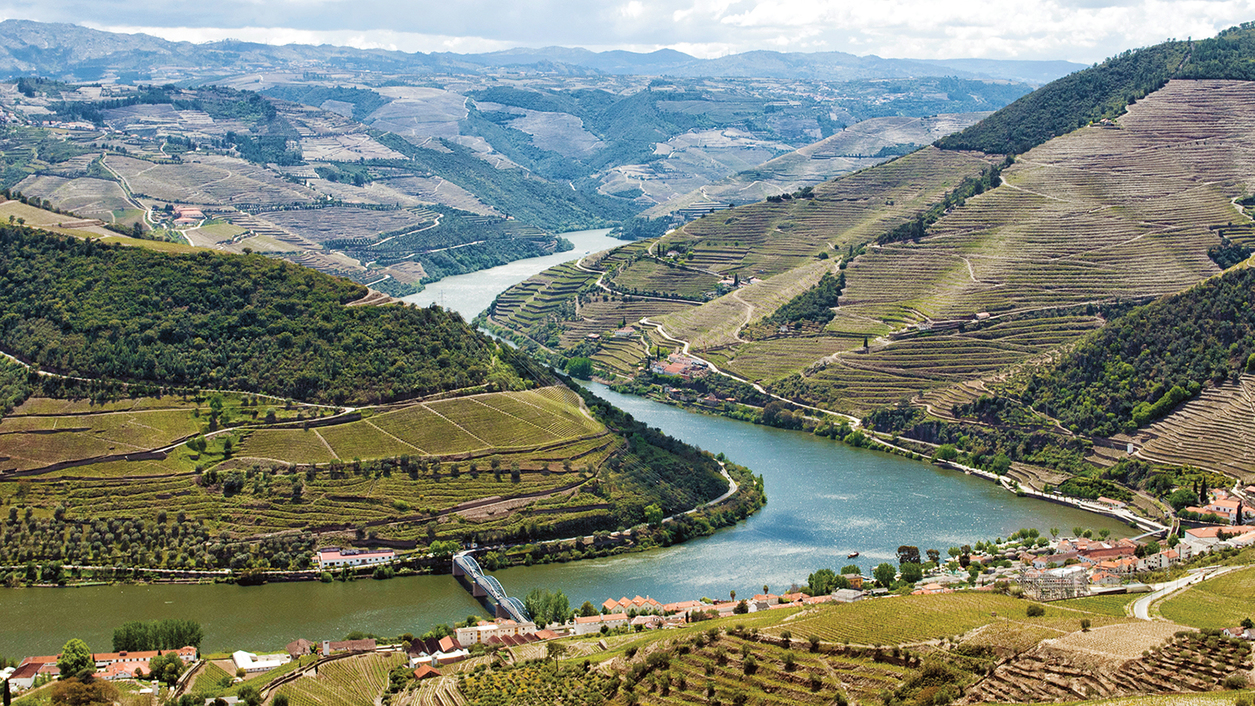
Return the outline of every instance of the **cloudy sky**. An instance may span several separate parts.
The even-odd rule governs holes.
[[[1063,59],[1090,63],[1130,48],[1176,38],[1212,36],[1220,29],[1255,19],[1255,0],[610,0],[238,0],[0,0],[0,17],[75,23],[112,31],[143,32],[174,40],[205,41],[230,38],[272,43],[321,43],[412,51],[482,52],[514,47],[577,46],[595,50],[622,49],[648,52],[666,46],[705,58],[754,49],[789,51],[839,51],[899,58],[942,58]]]

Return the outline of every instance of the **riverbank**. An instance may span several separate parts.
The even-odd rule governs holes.
[[[1003,489],[1020,497],[1027,497],[1068,506],[1121,521],[1147,532],[1166,532],[1170,527],[1127,510],[1111,507],[1089,500],[1047,492],[1025,485],[1006,475],[1000,475],[988,470],[951,461],[934,460],[933,455],[893,443],[900,440],[892,435],[872,430],[862,426],[852,427],[845,433],[825,434],[817,423],[824,421],[809,415],[802,417],[800,408],[796,418],[810,422],[812,428],[808,430],[805,424],[779,427],[833,438],[835,442],[894,455],[951,469],[995,483]],[[715,416],[766,426],[775,426],[763,422],[763,407],[724,400],[703,398],[692,394],[675,397],[666,394],[666,389],[660,385],[633,381],[627,383],[597,380],[617,392],[636,396],[693,413]],[[939,445],[918,440],[901,438],[906,441],[935,451]],[[835,418],[845,420],[844,415],[834,415]]]

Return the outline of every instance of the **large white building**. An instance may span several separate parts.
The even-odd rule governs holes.
[[[393,561],[396,557],[396,552],[390,549],[384,550],[360,550],[331,547],[319,550],[318,555],[319,569],[326,570],[344,567],[385,564]]]
[[[242,669],[247,673],[265,672],[279,667],[291,661],[291,656],[287,654],[258,655],[240,650],[232,653],[232,660],[237,670]]]
[[[584,635],[599,632],[603,626],[613,629],[627,625],[629,619],[625,613],[617,613],[613,614],[584,617],[575,617],[573,632],[576,635]]]

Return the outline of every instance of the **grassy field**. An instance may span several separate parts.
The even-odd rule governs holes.
[[[960,592],[930,596],[913,596],[818,607],[815,611],[789,623],[788,628],[793,634],[801,636],[814,634],[826,641],[889,645],[923,641],[957,635],[982,626],[1001,621],[1011,621],[1052,629],[1056,632],[1078,630],[1080,618],[1089,617],[1096,625],[1118,622],[1115,618],[1105,618],[1051,605],[1047,606],[1045,617],[1027,618],[1025,614],[1026,601],[1005,596],[980,592]]]
[[[313,429],[264,429],[251,432],[241,449],[240,455],[299,464],[324,463],[334,460],[367,460],[409,455],[440,456],[474,453],[482,455],[496,451],[540,446],[604,431],[603,427],[581,413],[577,402],[568,391],[552,389],[484,394],[413,405],[371,416],[359,421]]]
[[[1065,600],[1052,603],[1052,605],[1117,617],[1126,617],[1125,608],[1139,597],[1138,595],[1120,594],[1113,595],[1102,595],[1070,600]]]
[[[139,398],[98,405],[85,400],[76,401],[33,398],[17,408],[0,423],[0,469],[22,471],[41,468],[55,463],[152,450],[210,430],[211,408],[208,399],[188,400],[171,396],[162,398]],[[267,410],[275,411],[276,421],[294,420],[298,412],[254,403],[254,398],[226,395],[218,397],[222,404],[220,423],[252,423]],[[81,472],[110,474],[111,470],[98,464]],[[161,464],[173,471],[182,464]]]
[[[1237,626],[1244,618],[1255,618],[1255,572],[1254,567],[1206,581],[1164,601],[1159,607],[1161,616],[1176,622],[1198,628],[1215,628],[1220,629]]]

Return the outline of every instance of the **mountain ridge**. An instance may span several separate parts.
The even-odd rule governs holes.
[[[200,44],[184,41],[174,42],[150,35],[108,32],[69,24],[10,19],[0,23],[0,74],[11,76],[34,73],[72,74],[83,80],[93,80],[106,70],[140,70],[164,59],[203,69],[228,67],[233,61],[258,62],[264,60],[296,68],[299,61],[339,62],[359,68],[476,73],[486,69],[516,67],[554,70],[576,67],[613,75],[672,75],[686,77],[747,77],[840,80],[934,76],[1026,81],[1036,84],[1085,67],[1077,63],[1053,61],[1008,61],[964,58],[940,60],[887,59],[873,55],[859,56],[842,52],[792,53],[758,50],[704,60],[669,48],[646,53],[617,50],[598,52],[576,47],[519,48],[479,54],[429,53],[300,44],[272,45],[228,39]]]

